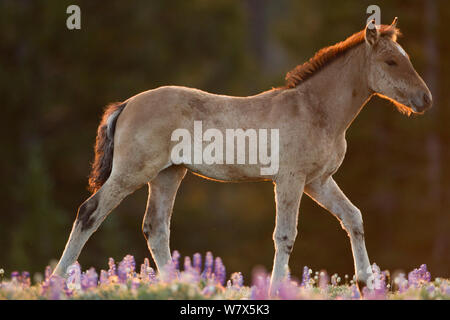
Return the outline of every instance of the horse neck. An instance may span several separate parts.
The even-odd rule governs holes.
[[[313,104],[312,111],[316,108],[320,109],[320,116],[326,116],[329,131],[335,135],[344,134],[353,121],[372,94],[367,83],[365,60],[365,46],[362,44],[350,50],[343,56],[337,58],[304,83],[307,87],[301,90],[308,93],[310,97],[309,101]]]

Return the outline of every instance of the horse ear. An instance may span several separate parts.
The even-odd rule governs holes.
[[[367,25],[365,29],[365,40],[368,44],[372,46],[377,43],[377,42],[379,38],[379,31],[375,23],[375,19],[372,19]]]
[[[393,21],[390,26],[393,28],[397,28],[396,27],[398,21],[398,17],[395,17]]]

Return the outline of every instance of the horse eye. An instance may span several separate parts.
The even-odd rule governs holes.
[[[398,64],[393,60],[387,60],[384,62],[390,66],[395,66]]]

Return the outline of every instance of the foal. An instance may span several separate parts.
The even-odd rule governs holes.
[[[357,280],[363,284],[367,282],[371,274],[369,259],[366,251],[361,213],[342,192],[332,177],[342,163],[346,150],[346,130],[368,100],[375,94],[391,100],[404,113],[422,113],[431,106],[432,96],[426,85],[414,69],[407,54],[396,41],[399,32],[395,18],[391,25],[375,26],[373,21],[363,30],[335,45],[322,49],[313,58],[286,74],[286,86],[248,97],[235,97],[213,94],[194,89],[175,86],[162,87],[141,93],[120,104],[115,104],[108,107],[98,128],[95,159],[89,183],[93,194],[80,206],[67,244],[54,273],[64,276],[68,266],[75,262],[86,242],[110,212],[127,196],[147,182],[149,187],[149,197],[143,223],[143,231],[153,258],[159,270],[170,261],[169,236],[170,219],[177,190],[188,169],[199,175],[221,181],[273,181],[275,186],[276,224],[274,232],[275,254],[271,282],[271,292],[275,294],[278,282],[285,276],[289,258],[297,233],[298,214],[301,196],[305,193],[337,217],[350,238]],[[259,128],[279,130],[279,171],[270,175],[261,175],[260,164],[194,164],[188,161],[174,164],[171,158],[172,147],[171,132],[180,127],[192,131],[194,120],[201,120],[204,127],[216,128],[223,132],[228,128]]]

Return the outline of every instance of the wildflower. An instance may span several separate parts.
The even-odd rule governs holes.
[[[161,272],[161,276],[162,280],[166,282],[170,282],[176,279],[178,274],[178,272],[173,262],[171,261],[170,261],[162,268]]]
[[[101,270],[100,275],[100,279],[99,281],[101,285],[107,284],[109,283],[108,274],[105,270]]]
[[[307,287],[309,283],[310,279],[310,269],[306,266],[304,266],[303,271],[302,278],[301,287]]]
[[[351,298],[354,299],[360,299],[360,293],[357,286],[354,284],[352,284],[351,289]]]
[[[233,287],[237,289],[241,288],[243,285],[243,277],[241,272],[236,272],[231,275],[231,279]]]
[[[283,300],[293,300],[298,298],[298,294],[299,292],[298,287],[294,281],[289,280],[285,279],[287,280],[282,281],[278,289],[277,294],[278,292],[278,297]]]
[[[113,258],[109,258],[108,262],[109,268],[108,273],[108,277],[111,277],[116,276],[116,266],[115,262]]]
[[[135,260],[133,256],[131,255],[126,255],[123,260],[125,264],[127,272],[130,276],[134,276],[135,268]]]
[[[157,282],[156,273],[153,268],[149,267],[148,270],[148,279],[149,279],[151,283]]]
[[[422,264],[419,269],[415,269],[408,274],[408,279],[409,285],[414,287],[418,287],[423,284],[426,283],[430,282],[431,278],[431,276],[427,269],[427,268],[426,264]]]
[[[117,275],[119,283],[123,283],[122,284],[126,283],[128,275],[128,274],[130,270],[128,266],[128,262],[125,259],[120,262],[118,267],[117,270]]]
[[[224,285],[226,276],[226,269],[220,257],[217,257],[215,260],[214,274],[216,279],[219,284]]]
[[[98,275],[93,267],[86,272],[86,278],[87,288],[96,288],[98,284]]]
[[[203,290],[202,289],[202,294],[208,297],[215,293],[216,291],[215,281],[214,278],[209,278],[207,282],[207,284]]]
[[[184,260],[184,267],[183,265],[184,271],[188,272],[191,271],[192,267],[192,265],[191,260],[189,256],[186,256]]]
[[[268,294],[269,289],[270,277],[263,271],[256,271],[253,277],[253,285],[251,288],[251,299],[254,300],[266,300],[270,298]]]
[[[214,259],[212,254],[209,250],[206,254],[205,260],[204,271],[201,277],[206,279],[211,277],[212,271],[213,269]]]
[[[24,271],[23,273],[22,271],[21,278],[21,282],[23,286],[28,287],[31,285],[30,274],[29,272]]]
[[[193,256],[193,266],[197,271],[199,275],[201,273],[202,263],[202,258],[200,254],[199,253],[195,253]]]
[[[54,275],[55,276],[51,276],[48,280],[49,282],[48,291],[48,295],[51,300],[59,300],[64,297],[63,296],[64,291],[65,287],[65,282],[64,278]]]
[[[176,250],[174,251],[173,252],[172,257],[172,261],[175,269],[178,270],[179,270],[179,263],[180,255],[178,251]]]
[[[11,282],[15,284],[19,284],[20,282],[20,276],[19,272],[15,271],[14,270],[11,274]]]

